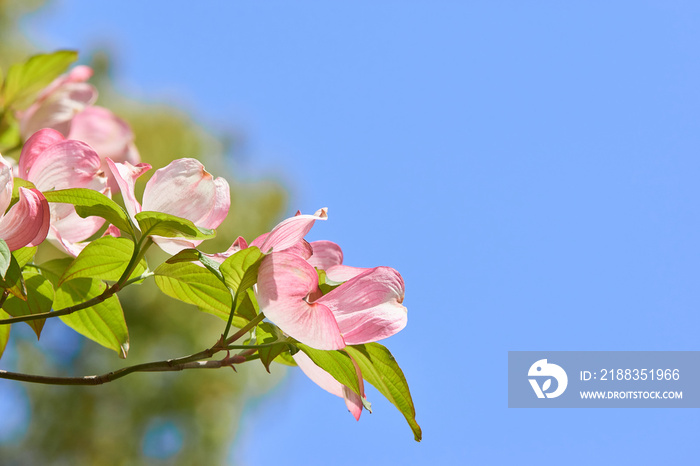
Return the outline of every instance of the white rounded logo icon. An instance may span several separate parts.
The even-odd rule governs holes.
[[[548,363],[546,359],[541,359],[534,363],[530,368],[528,372],[528,377],[536,377],[528,379],[538,398],[555,398],[564,393],[568,383],[568,378],[566,372],[559,365]],[[556,380],[557,383],[555,391],[548,392],[552,385],[552,378]],[[542,379],[542,385],[538,384],[538,379]]]

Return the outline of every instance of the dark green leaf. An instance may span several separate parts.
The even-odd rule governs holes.
[[[173,264],[162,263],[155,271],[155,281],[158,287],[168,296],[196,306],[202,311],[212,314],[226,321],[231,311],[232,305],[231,293],[221,281],[211,272],[205,268],[189,262],[181,262]],[[240,317],[234,317],[232,323],[235,327],[242,327],[248,322]]]
[[[95,240],[88,244],[64,273],[60,281],[61,283],[78,278],[95,278],[104,280],[117,281],[124,272],[133,254],[134,244],[129,238],[106,236]],[[136,277],[142,274],[148,267],[143,259],[132,272],[131,277]]]
[[[149,236],[153,235],[172,238],[182,238],[203,240],[215,237],[215,231],[198,227],[189,220],[161,212],[144,211],[134,215],[143,234]]]
[[[5,79],[3,94],[6,107],[12,106],[16,109],[21,110],[29,106],[41,91],[63,72],[77,59],[77,52],[63,50],[52,53],[35,55],[29,58],[27,62],[11,66]]]
[[[369,344],[349,346],[344,349],[359,365],[364,379],[371,384],[393,404],[397,407],[404,416],[413,432],[416,441],[420,441],[422,437],[421,429],[415,419],[415,410],[407,382],[402,371],[388,349],[377,343],[369,343]]]
[[[91,216],[97,216],[103,218],[121,230],[133,236],[134,233],[127,214],[118,204],[106,196],[94,190],[82,188],[72,188],[68,189],[55,191],[48,191],[43,193],[46,198],[49,202],[66,203],[74,205],[77,213],[83,218]]]
[[[8,297],[4,304],[3,309],[12,316],[16,317],[48,312],[51,310],[54,294],[54,289],[50,282],[40,274],[32,272],[25,272],[24,282],[26,286],[27,294],[27,299],[24,301],[14,296]],[[39,338],[45,319],[40,319],[27,322]]]
[[[109,349],[116,351],[120,358],[126,358],[129,348],[129,336],[123,312],[117,296],[113,295],[107,299],[93,306],[59,318],[68,326],[84,336]],[[80,304],[103,293],[106,288],[105,284],[99,280],[87,278],[78,278],[62,284],[56,292],[54,303],[54,309],[61,309]]]
[[[296,346],[303,352],[318,366],[325,370],[339,382],[352,390],[357,394],[361,396],[357,374],[354,364],[348,355],[340,351],[329,351],[319,350],[312,348],[300,343],[296,343]]]

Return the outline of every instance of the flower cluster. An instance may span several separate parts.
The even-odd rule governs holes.
[[[343,398],[352,415],[359,420],[362,409],[368,406],[364,392],[364,380],[370,381],[402,411],[418,440],[420,435],[405,379],[390,353],[377,342],[395,334],[406,326],[405,285],[401,275],[391,267],[358,268],[344,265],[341,247],[330,241],[306,242],[305,237],[316,221],[328,219],[326,207],[309,216],[299,212],[250,242],[239,236],[226,251],[208,255],[196,249],[222,224],[231,206],[229,182],[211,175],[197,159],[185,158],[175,160],[151,174],[139,202],[135,189],[138,178],[153,168],[141,161],[130,126],[106,108],[95,106],[98,91],[88,82],[93,70],[80,65],[36,92],[32,101],[24,102],[10,86],[0,87],[0,109],[3,115],[12,114],[23,142],[16,165],[0,156],[0,281],[2,309],[13,317],[0,321],[0,326],[83,312],[90,318],[63,320],[75,330],[125,357],[129,346],[126,323],[116,294],[126,286],[152,277],[165,294],[205,310],[215,310],[227,323],[220,340],[211,348],[190,357],[163,362],[156,370],[181,370],[194,363],[218,367],[260,359],[268,370],[272,361],[296,365],[322,388]],[[30,263],[37,247],[46,239],[71,257],[61,271],[52,266],[50,277],[40,265]],[[91,279],[91,290],[61,294],[65,308],[55,309],[54,295],[75,278]],[[143,256],[152,243],[172,257],[151,271]],[[240,354],[220,360],[209,360],[215,353],[240,348]],[[34,67],[26,66],[24,82],[42,82],[43,77],[29,74]],[[0,332],[0,355],[9,332]],[[235,342],[246,335],[251,335],[243,346]],[[121,192],[122,206],[111,198]],[[231,325],[241,327],[234,335],[229,335]],[[409,402],[396,403],[397,392]],[[109,302],[98,312],[95,305]],[[45,303],[38,309],[28,303]],[[42,325],[33,325],[38,336]]]

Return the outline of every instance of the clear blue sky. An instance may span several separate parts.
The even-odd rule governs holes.
[[[582,2],[430,1],[103,2],[64,0],[25,24],[38,43],[49,49],[67,47],[87,51],[111,43],[117,52],[117,80],[124,90],[155,99],[173,97],[213,125],[239,127],[248,135],[247,174],[281,173],[294,190],[290,212],[329,206],[330,220],[314,229],[312,239],[331,239],[343,245],[347,264],[361,266],[390,265],[403,273],[407,286],[408,328],[387,342],[410,382],[425,440],[417,445],[400,415],[376,393],[369,392],[376,411],[355,423],[339,399],[326,394],[300,375],[292,376],[279,391],[249,409],[233,458],[245,464],[455,464],[544,464],[557,457],[566,463],[691,464],[697,456],[698,411],[692,410],[515,410],[507,408],[507,350],[698,350],[700,327],[700,90],[700,3],[687,1]]]

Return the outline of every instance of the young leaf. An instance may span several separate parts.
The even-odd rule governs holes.
[[[235,310],[235,315],[244,319],[248,322],[255,318],[259,312],[259,307],[254,295],[253,290],[249,288],[245,292],[238,295],[237,303]]]
[[[258,325],[255,330],[256,334],[256,344],[269,344],[285,338],[281,333],[277,327],[267,322],[263,322]],[[288,349],[289,344],[285,342],[280,342],[271,346],[258,349],[260,360],[269,374],[270,371],[269,366],[275,358]]]
[[[25,272],[24,281],[26,286],[27,294],[26,302],[14,296],[10,296],[5,302],[3,308],[11,316],[16,317],[48,312],[51,310],[54,294],[54,289],[50,282],[40,274],[32,272]],[[45,321],[45,319],[40,319],[27,322],[39,338]]]
[[[257,282],[257,277],[260,264],[264,256],[257,247],[253,246],[239,251],[228,258],[221,264],[220,269],[228,288],[236,293],[236,303],[240,302],[244,297],[241,291],[248,289]]]
[[[121,230],[133,236],[134,232],[126,212],[115,202],[106,196],[94,190],[83,188],[72,188],[61,190],[43,192],[44,196],[49,202],[66,203],[73,204],[79,216],[83,218],[91,216],[97,216],[103,218]]]
[[[32,260],[37,251],[37,247],[26,247],[18,249],[12,252],[12,254],[15,258],[20,268],[23,268],[26,264]]]
[[[85,247],[68,268],[60,279],[60,283],[64,283],[70,280],[78,278],[95,278],[103,280],[117,281],[125,270],[133,254],[134,244],[129,238],[106,236],[93,241]],[[143,259],[137,266],[131,276],[136,277],[142,274],[148,267]]]
[[[167,260],[166,263],[171,264],[182,262],[193,262],[198,261],[215,275],[223,282],[223,277],[220,271],[220,264],[217,262],[211,259],[196,249],[189,248],[182,250]]]
[[[63,50],[48,54],[41,54],[30,57],[28,61],[22,64],[16,64],[9,68],[5,81],[3,94],[6,107],[12,105],[15,109],[22,110],[29,106],[43,88],[47,86],[56,78],[67,69],[69,65],[77,59],[77,52],[73,51]]]
[[[0,325],[0,358],[1,358],[8,341],[9,340],[11,324],[6,324],[4,325]],[[10,315],[5,312],[0,308],[0,319],[5,319],[11,317]]]
[[[340,351],[334,350],[330,351],[318,350],[297,342],[295,345],[303,352],[318,366],[325,370],[339,382],[352,390],[360,396],[360,392],[359,383],[356,370],[352,361],[348,355]]]
[[[164,262],[171,264],[182,262],[191,262],[198,261],[200,257],[200,253],[197,249],[187,248],[189,249],[184,249],[179,252]]]
[[[5,241],[0,238],[0,276],[4,277],[7,271],[10,266],[12,255]]]
[[[215,231],[198,227],[189,220],[165,213],[149,211],[144,211],[134,215],[144,235],[155,235],[165,237],[170,237],[205,240],[215,237]]]
[[[198,307],[201,311],[209,313],[227,321],[232,308],[232,300],[231,293],[221,281],[211,272],[207,269],[188,262],[182,262],[174,264],[163,263],[156,269],[154,278],[157,285],[165,294],[173,298]],[[234,317],[232,324],[237,327],[242,327],[248,322],[240,317]]]
[[[420,441],[422,437],[422,431],[415,419],[415,410],[407,382],[402,371],[388,349],[377,343],[367,343],[369,344],[349,346],[344,349],[359,365],[364,379],[371,384],[393,404],[397,407],[404,416],[413,432],[416,441]]]
[[[126,358],[129,348],[129,336],[123,312],[117,296],[113,295],[107,299],[91,307],[63,316],[58,316],[65,324],[77,332],[105,347],[116,351],[120,358]],[[79,304],[99,295],[106,289],[106,285],[98,279],[78,278],[62,284],[56,292],[54,302],[54,309],[61,309]]]

